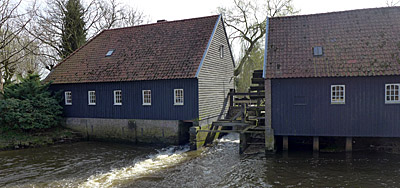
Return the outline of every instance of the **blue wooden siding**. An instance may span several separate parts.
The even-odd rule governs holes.
[[[382,76],[378,77],[357,77],[335,78],[312,78],[290,79],[272,79],[272,125],[276,135],[301,136],[337,136],[372,137],[400,137],[400,104],[385,104],[385,84],[392,83],[400,83],[400,76]],[[330,97],[331,85],[345,84],[345,104],[331,104]]]
[[[64,105],[64,117],[94,118],[104,118],[127,119],[143,119],[166,120],[192,120],[198,118],[198,88],[197,79],[181,79],[179,80],[166,80],[144,81],[125,82],[105,83],[60,84],[52,85],[51,89],[56,91],[60,90],[72,92],[72,105]],[[174,105],[174,89],[184,89],[184,106],[179,106]],[[142,106],[142,90],[151,90],[151,106]],[[122,106],[114,105],[114,90],[122,90]],[[96,91],[96,105],[88,105],[88,90]]]

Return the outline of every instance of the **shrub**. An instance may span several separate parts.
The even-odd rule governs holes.
[[[41,84],[39,75],[35,74],[36,75],[29,75],[25,78],[21,78],[19,83],[10,85],[4,88],[3,100],[0,100],[0,127],[4,130],[13,130],[36,131],[54,127],[60,124],[62,109],[63,108],[59,105],[61,98],[59,94],[52,94],[48,89],[51,83],[45,84]]]

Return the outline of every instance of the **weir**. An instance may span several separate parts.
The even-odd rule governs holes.
[[[196,149],[196,142],[199,141],[195,139],[198,133],[208,133],[204,143],[200,146],[205,146],[213,142],[217,133],[238,133],[240,137],[239,151],[241,154],[246,152],[246,150],[250,152],[257,151],[266,147],[266,145],[271,145],[271,140],[266,139],[265,114],[265,91],[264,80],[262,77],[263,70],[255,70],[253,73],[252,84],[247,93],[241,93],[231,90],[226,99],[225,102],[229,101],[229,109],[227,114],[222,119],[222,111],[219,119],[211,124],[211,129],[203,130],[193,127],[191,130],[191,141],[192,149]],[[274,141],[272,134],[272,142]]]

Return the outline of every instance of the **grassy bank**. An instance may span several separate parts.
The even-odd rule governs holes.
[[[82,137],[78,134],[69,129],[59,127],[55,128],[49,129],[48,130],[40,132],[31,133],[15,131],[2,131],[0,135],[0,150],[9,150],[25,148],[36,147],[41,147],[54,144],[65,143],[73,142],[82,140]]]

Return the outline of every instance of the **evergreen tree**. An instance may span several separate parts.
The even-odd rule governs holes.
[[[51,83],[45,84],[40,83],[40,76],[36,74],[37,75],[29,75],[25,78],[20,78],[20,83],[16,84],[12,84],[4,88],[4,93],[3,95],[4,99],[0,100],[0,130],[13,130],[36,131],[49,128],[54,127],[60,124],[62,109],[60,104],[61,96],[57,95],[52,95],[48,89]]]
[[[84,11],[82,6],[79,0],[69,0],[66,2],[63,21],[62,39],[61,46],[61,50],[60,54],[61,58],[66,58],[70,54],[81,46],[86,42],[86,38],[85,23],[83,19],[84,17]]]

